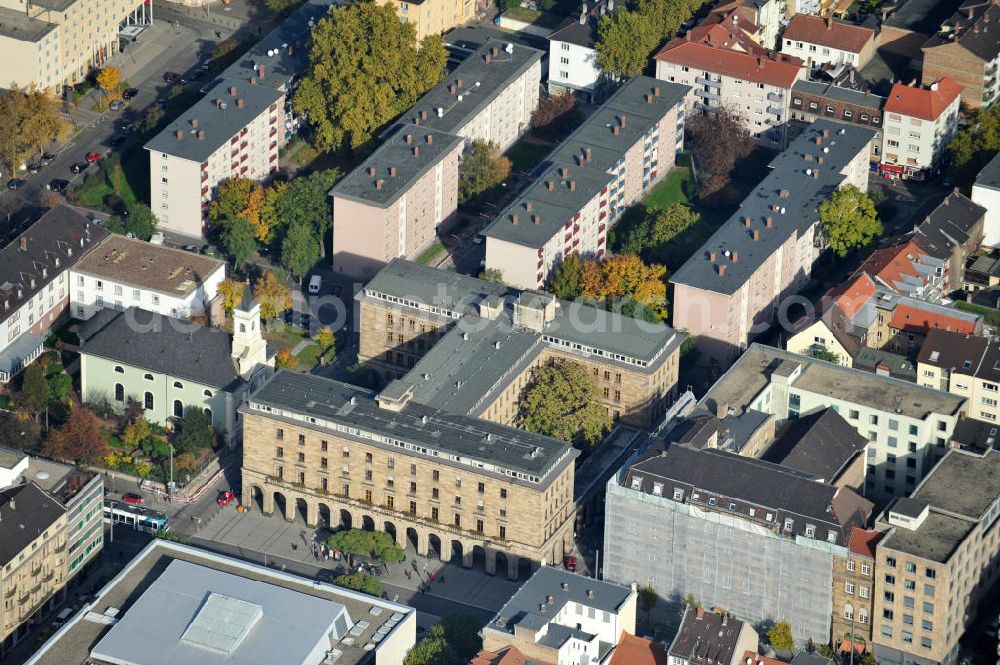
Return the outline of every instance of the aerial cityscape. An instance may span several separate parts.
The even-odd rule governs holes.
[[[1000,1],[990,0],[13,0],[0,0],[0,278],[0,665],[1000,665]]]

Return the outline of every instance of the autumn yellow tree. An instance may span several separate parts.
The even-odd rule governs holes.
[[[602,261],[589,261],[584,264],[580,279],[582,295],[586,298],[600,302],[607,308],[618,310],[625,314],[655,321],[663,321],[667,318],[666,297],[666,268],[658,264],[647,265],[636,255],[632,254],[612,255]]]
[[[274,219],[275,194],[269,195],[262,185],[246,178],[235,178],[222,182],[209,208],[209,217],[212,222],[224,228],[241,217],[250,223],[256,240],[263,241],[268,238]]]
[[[233,310],[241,301],[245,289],[246,283],[232,278],[227,278],[218,284],[218,293],[222,295],[224,299],[224,308],[228,311]]]
[[[96,76],[96,80],[98,87],[106,93],[106,94],[117,90],[121,84],[121,75],[118,69],[112,66],[109,66],[99,70]]]
[[[15,87],[0,96],[0,167],[6,172],[13,172],[25,161],[38,154],[49,146],[52,141],[65,139],[70,132],[71,123],[62,112],[61,104],[55,96],[34,87],[19,89]]]
[[[294,369],[298,364],[298,359],[292,352],[290,348],[285,347],[278,351],[275,356],[275,364],[277,368]]]
[[[141,416],[127,425],[122,436],[122,440],[130,446],[137,447],[150,436],[151,432],[150,422]]]
[[[287,286],[280,282],[272,271],[268,271],[261,275],[254,285],[254,297],[260,304],[262,317],[266,320],[276,317],[279,311],[288,310],[292,305],[291,293]]]

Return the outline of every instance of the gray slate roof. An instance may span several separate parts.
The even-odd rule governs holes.
[[[942,27],[948,29],[937,33],[924,44],[923,49],[929,49],[957,41],[963,47],[986,62],[990,62],[1000,54],[1000,40],[997,35],[995,26],[1000,22],[1000,6],[991,0],[966,0],[955,14],[942,23]]]
[[[975,182],[975,186],[987,188],[1000,191],[1000,153],[998,153],[980,172],[977,176]]]
[[[792,89],[793,94],[797,92],[826,98],[878,111],[882,108],[885,102],[885,98],[874,94],[859,91],[829,83],[823,83],[800,79],[793,84]]]
[[[614,614],[618,613],[622,605],[633,592],[632,588],[571,573],[556,566],[541,566],[516,592],[484,629],[513,633],[516,625],[525,625],[535,630],[549,623],[559,624],[553,620],[566,604],[571,602]],[[546,604],[545,615],[539,612],[539,604]],[[548,603],[548,596],[553,597],[553,603]]]
[[[10,562],[27,546],[36,539],[66,512],[64,507],[54,498],[33,483],[29,482],[0,490],[0,567]]]
[[[742,287],[753,273],[793,234],[800,236],[818,220],[818,208],[846,179],[840,172],[862,149],[867,154],[867,146],[875,135],[875,131],[867,128],[820,119],[810,125],[781,153],[769,165],[770,171],[760,184],[744,199],[735,213],[719,227],[709,240],[670,277],[671,282],[719,293],[732,294]],[[726,253],[735,251],[739,257],[735,262],[726,257]],[[751,235],[754,230],[759,231],[759,239],[755,241]],[[773,219],[773,227],[766,227],[766,218]],[[725,265],[724,275],[717,272],[720,265]],[[807,171],[814,174],[818,169],[819,177],[807,175]],[[771,210],[776,205],[786,213]],[[750,218],[751,225],[746,227],[745,218]]]
[[[793,420],[764,453],[762,459],[805,473],[826,482],[834,482],[844,469],[860,454],[864,453],[868,441],[831,407]]]
[[[545,170],[534,183],[502,211],[485,232],[487,236],[534,248],[540,248],[611,181],[610,171],[623,157],[626,151],[638,141],[675,105],[682,102],[690,87],[645,76],[638,76],[627,83],[544,159]],[[627,119],[626,125],[616,137],[612,129],[624,115]],[[587,149],[591,149],[591,157],[583,167],[579,165],[578,159]],[[655,90],[660,91],[648,104],[645,98]],[[660,144],[660,152],[671,150],[673,145]],[[672,128],[664,128],[665,137],[673,137]],[[550,182],[555,184],[553,190],[547,189]],[[518,224],[513,223],[514,215],[518,215]],[[531,212],[525,212],[530,202]],[[575,183],[575,189],[571,189],[570,183]]]
[[[956,191],[947,195],[943,200],[917,227],[913,237],[913,243],[932,256],[941,259],[950,259],[955,246],[964,246],[969,240],[974,227],[986,215],[986,209]]]
[[[231,354],[231,337],[228,333],[199,324],[194,324],[133,307],[123,311],[104,309],[79,327],[81,354],[100,357],[127,365],[221,389],[230,389],[241,380]]]
[[[379,408],[375,392],[337,381],[281,370],[253,395],[240,410],[252,412],[261,405],[271,407],[270,417],[280,416],[274,409],[301,416],[298,421],[310,417],[323,422],[307,423],[307,427],[329,429],[330,425],[350,427],[379,436],[403,441],[424,451],[410,449],[412,454],[432,455],[437,462],[444,464],[477,460],[487,464],[480,471],[498,473],[514,479],[523,474],[521,480],[534,483],[547,483],[555,470],[562,468],[577,456],[578,452],[567,443],[522,430],[467,416],[448,413],[410,401],[400,412]],[[370,443],[373,437],[361,435]],[[338,431],[339,436],[349,436],[344,432]]]
[[[0,321],[4,321],[38,293],[43,290],[64,271],[68,270],[97,246],[110,233],[102,226],[93,224],[77,211],[66,206],[59,206],[47,212],[0,251]],[[22,242],[27,249],[22,250]]]
[[[675,637],[668,650],[669,655],[696,665],[720,664],[725,665],[740,661],[743,655],[735,653],[743,623],[734,617],[719,614],[699,608],[685,607],[682,622]]]
[[[916,383],[916,366],[911,360],[904,356],[881,349],[876,349],[862,345],[853,358],[853,367],[864,370],[868,372],[875,373],[885,367],[889,367],[889,376],[909,381]]]

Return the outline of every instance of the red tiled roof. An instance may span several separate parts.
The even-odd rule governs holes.
[[[885,533],[855,527],[852,531],[850,536],[848,545],[849,551],[855,554],[868,557],[874,559],[876,545]]]
[[[666,647],[661,643],[648,640],[622,632],[619,642],[608,665],[667,665],[668,659]]]
[[[964,87],[946,77],[939,80],[936,84],[931,85],[937,89],[912,87],[899,83],[894,85],[888,97],[884,107],[884,113],[894,113],[931,121],[936,120],[959,96]]]
[[[873,278],[881,281],[890,288],[896,291],[896,283],[904,281],[904,276],[922,280],[914,264],[928,258],[926,253],[913,242],[909,241],[904,243],[875,250],[861,265],[855,272],[855,276],[863,271]]]
[[[777,659],[760,655],[753,651],[745,651],[742,658],[740,665],[788,665],[785,662]]]
[[[974,333],[976,326],[975,321],[950,316],[938,311],[931,312],[909,304],[901,303],[895,307],[889,326],[893,329],[911,332],[919,332],[923,333],[931,329],[937,328],[967,334]]]
[[[756,35],[762,31],[752,18],[753,10],[738,3],[732,3],[717,7],[699,23],[699,26],[721,25],[738,29],[750,36]]]
[[[868,28],[848,24],[838,21],[800,13],[793,16],[781,38],[825,46],[855,53],[860,53],[868,43],[874,39],[874,31]]]
[[[679,43],[688,42],[704,44],[709,46],[758,55],[767,56],[768,50],[760,45],[745,31],[737,26],[733,26],[730,21],[725,23],[703,24],[693,28],[681,39],[673,40]]]
[[[498,652],[494,652],[482,650],[470,660],[469,665],[525,665],[526,657],[515,646],[510,646]]]
[[[700,43],[674,39],[655,55],[656,59],[753,82],[785,88],[790,88],[795,80],[799,77],[802,61],[797,58],[775,53],[771,57],[751,55],[723,48],[717,48]]]
[[[853,318],[857,313],[874,294],[876,289],[874,282],[868,274],[863,273],[857,274],[847,284],[828,290],[826,298],[836,305],[843,315],[849,319]]]

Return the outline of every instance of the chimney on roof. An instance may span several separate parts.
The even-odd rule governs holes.
[[[790,194],[790,192],[789,191],[785,189],[781,189],[779,192],[779,197],[782,198],[788,198]]]
[[[499,47],[494,46],[491,50],[492,50],[492,55],[495,57],[499,56]]]
[[[419,146],[414,146],[412,150],[413,156],[418,157],[419,157],[420,153]]]
[[[572,192],[576,190],[576,184],[575,180],[571,180],[570,182],[569,180],[569,188]]]
[[[266,70],[266,69],[265,65],[259,65],[257,69],[258,74],[258,78],[262,80],[265,78]]]
[[[814,140],[815,145],[821,145],[822,143],[822,136],[816,136]]]
[[[252,77],[248,80],[251,85],[256,85],[257,83],[257,81],[256,77]]]
[[[627,116],[623,114],[619,117],[619,123],[620,125],[623,129],[627,127]]]
[[[658,86],[653,88],[653,93],[654,97],[659,97],[661,93],[661,89]]]
[[[240,109],[244,108],[245,104],[244,100],[242,98],[238,98],[236,101],[236,107]]]
[[[547,181],[546,186],[547,190],[549,191],[553,191],[555,187],[555,183],[552,181]]]
[[[646,93],[644,97],[645,101],[647,104],[651,104],[653,99],[652,95],[648,93]]]
[[[457,84],[458,88],[462,88],[463,87],[463,83],[462,79],[457,79]]]
[[[199,123],[197,118],[191,118],[190,123],[193,128],[197,128]]]
[[[709,252],[709,257],[710,261],[714,262],[716,260],[717,252],[713,250]]]
[[[182,130],[177,130],[175,133],[175,137],[179,140],[183,140],[184,136],[184,131]]]
[[[368,171],[369,175],[373,177],[375,176],[377,171],[375,167],[371,165],[368,169]]]
[[[826,26],[828,30],[832,29],[832,18],[833,17],[829,16],[825,18],[826,24]]]
[[[197,134],[199,140],[204,140],[205,138],[205,131],[203,130],[198,130]]]
[[[425,141],[428,145],[433,143],[433,135],[429,134],[425,136]]]
[[[21,251],[27,251],[28,247],[28,240],[27,236],[23,235],[19,239],[19,246]]]
[[[541,220],[540,215],[534,214],[531,217],[533,224],[537,225],[541,225]]]
[[[587,17],[587,8],[584,2],[579,20],[580,25],[586,25]]]
[[[490,63],[491,59],[491,55],[489,53],[485,53],[483,57],[485,62],[488,63]]]
[[[823,138],[829,138],[829,130],[828,128],[824,128],[822,131]]]
[[[753,241],[754,240],[755,241],[759,240],[760,236],[760,231],[757,229],[753,229],[751,233]]]
[[[376,190],[380,190],[383,188],[384,184],[384,180],[380,179],[379,179],[375,181],[375,188]]]
[[[398,168],[394,166],[390,166],[388,169],[388,173],[390,177],[396,177],[398,173],[397,169]]]
[[[824,163],[824,158],[822,155],[818,155],[820,156],[817,156],[817,163],[821,165]]]
[[[743,219],[744,226],[749,227],[751,226],[751,220],[750,216],[744,216]]]
[[[414,125],[420,125],[420,117],[415,117],[414,120]]]
[[[230,86],[229,91],[230,96],[235,96],[237,93],[237,88],[234,86]]]
[[[765,219],[765,223],[766,227],[771,228],[773,228],[773,217],[769,216],[768,215]]]
[[[804,161],[812,161],[812,155],[808,153],[806,153],[803,155]]]
[[[717,264],[716,267],[717,273],[721,276],[725,275],[725,271],[726,267],[725,264]]]
[[[612,129],[613,133],[613,135],[617,136],[620,135],[620,129],[622,129],[618,126],[614,126]]]
[[[738,259],[738,250],[732,250],[730,254],[731,261],[735,263]]]
[[[540,603],[539,606],[539,612],[544,614],[547,610],[546,609],[546,604],[544,603]]]
[[[456,92],[456,88],[455,84],[451,84],[449,87],[449,92],[454,95]]]
[[[757,60],[758,64],[758,68],[759,70],[764,68],[764,63],[765,61],[763,57],[758,57]]]
[[[406,144],[412,144],[413,142],[413,136],[412,134],[409,134],[405,135],[405,140]]]
[[[569,173],[569,169],[565,167],[560,167],[560,169],[559,173],[560,177],[564,178],[568,177]]]
[[[592,148],[589,147],[585,149],[585,157],[588,161],[592,159]]]
[[[525,210],[529,212],[533,210],[533,203],[530,201],[526,201],[523,206]]]
[[[517,214],[511,214],[510,216],[510,220],[513,225],[517,225],[519,223],[518,216]]]

